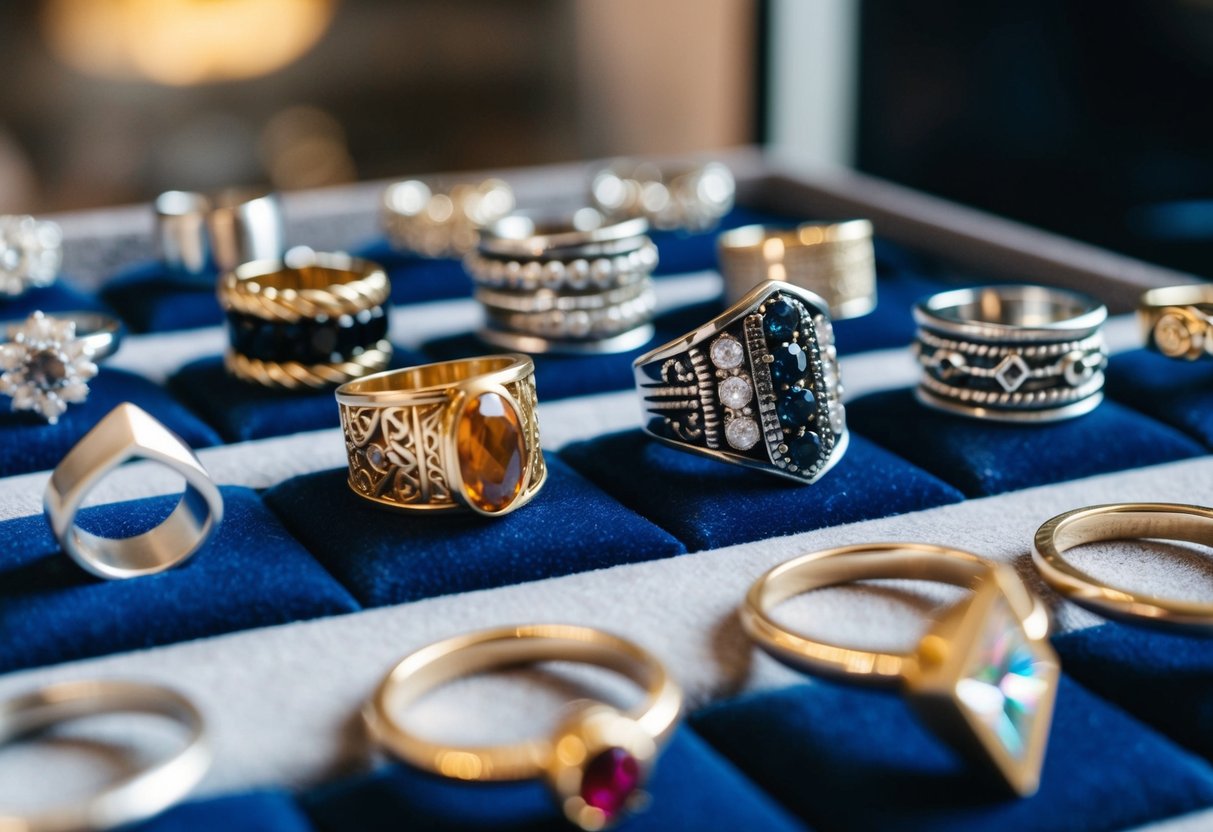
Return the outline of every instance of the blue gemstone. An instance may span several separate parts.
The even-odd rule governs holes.
[[[788,440],[788,454],[793,464],[802,470],[807,470],[820,459],[822,447],[820,437],[812,431],[806,431],[802,436]]]
[[[795,332],[800,323],[801,318],[798,309],[790,302],[783,300],[779,300],[768,305],[763,315],[764,328],[768,337],[779,342],[789,340]]]
[[[781,424],[788,429],[795,429],[806,426],[814,417],[817,411],[817,404],[813,392],[798,386],[793,386],[780,398],[777,404],[777,411]]]
[[[771,374],[774,381],[779,384],[793,385],[800,381],[805,375],[808,364],[808,356],[805,350],[797,343],[790,343],[773,350],[773,356],[774,360],[770,367]]]

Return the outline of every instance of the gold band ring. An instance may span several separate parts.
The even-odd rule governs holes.
[[[547,476],[540,443],[533,361],[517,353],[444,362],[380,373],[345,384],[336,390],[350,467],[349,485],[358,495],[384,506],[407,510],[444,510],[465,506],[483,515],[498,516],[522,507],[538,493]]]
[[[307,250],[294,250],[281,260],[260,260],[244,264],[223,275],[218,284],[218,298],[228,317],[230,344],[225,360],[226,369],[235,377],[269,387],[299,389],[331,387],[387,368],[392,355],[385,304],[390,298],[390,281],[379,265],[340,253],[318,253]]]
[[[877,300],[875,259],[872,224],[867,220],[860,219],[836,223],[807,223],[792,229],[772,228],[760,225],[745,226],[721,234],[718,240],[718,252],[728,302],[734,302],[765,280],[780,280],[814,292],[828,302],[833,320],[838,320],[866,315],[875,308]]]
[[[994,772],[1016,793],[1026,796],[1037,791],[1060,665],[1047,640],[1049,625],[1048,611],[1009,567],[958,550],[921,543],[874,543],[830,549],[805,555],[769,570],[750,589],[739,613],[746,632],[766,653],[798,670],[839,680],[901,689],[925,723],[960,752]],[[770,614],[773,608],[791,597],[825,587],[873,579],[927,580],[972,589],[971,595],[941,612],[911,653],[878,652],[832,645],[786,629]]]
[[[1191,284],[1152,289],[1142,294],[1138,310],[1138,318],[1146,346],[1168,357],[1195,360],[1213,350],[1213,284]]]
[[[544,777],[568,818],[583,829],[601,829],[620,818],[646,778],[662,746],[676,727],[682,709],[682,693],[657,658],[632,642],[594,629],[568,625],[530,625],[486,630],[449,638],[411,653],[390,671],[364,708],[364,717],[373,738],[399,759],[427,772],[465,781],[511,781]],[[452,747],[423,739],[409,731],[397,717],[411,704],[436,687],[460,677],[521,664],[549,661],[571,661],[599,666],[621,674],[645,690],[644,701],[625,713],[601,702],[576,702],[552,737],[506,745]]]
[[[1213,509],[1194,505],[1159,503],[1126,503],[1093,506],[1064,513],[1049,520],[1038,529],[1034,541],[1033,562],[1047,583],[1066,598],[1105,617],[1130,623],[1147,624],[1213,635],[1213,603],[1185,601],[1158,597],[1106,585],[1064,559],[1064,552],[1076,546],[1100,541],[1151,539],[1187,541],[1207,546],[1213,544]]]

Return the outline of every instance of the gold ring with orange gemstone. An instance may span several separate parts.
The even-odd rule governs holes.
[[[342,385],[336,390],[350,469],[349,484],[355,494],[383,506],[403,510],[448,510],[466,508],[488,517],[510,513],[533,499],[546,480],[546,468],[540,444],[533,360],[521,354],[505,354],[442,362],[369,375]]]

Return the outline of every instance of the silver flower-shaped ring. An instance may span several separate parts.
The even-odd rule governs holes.
[[[26,215],[0,215],[0,298],[21,296],[30,288],[50,285],[58,274],[62,261],[62,232],[54,222],[42,221]]]
[[[0,393],[11,397],[12,411],[29,410],[38,414],[51,424],[56,424],[69,405],[85,401],[89,392],[88,382],[98,374],[97,362],[115,351],[121,341],[122,327],[117,320],[102,314],[86,312],[57,313],[52,316],[37,310],[25,320],[0,323],[0,388]]]

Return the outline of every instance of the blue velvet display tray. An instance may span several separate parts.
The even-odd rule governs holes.
[[[502,519],[403,516],[374,508],[350,493],[344,468],[293,477],[262,492],[225,486],[227,516],[219,532],[185,567],[135,581],[105,582],[87,576],[60,553],[41,515],[0,522],[0,674],[89,657],[652,559],[940,506],[1011,490],[1208,454],[1213,447],[1213,371],[1208,363],[1185,365],[1140,351],[1114,356],[1108,371],[1108,401],[1090,415],[1053,426],[1014,427],[967,421],[923,409],[908,389],[876,393],[848,403],[852,446],[837,468],[809,489],[672,449],[631,430],[575,442],[547,455],[550,482],[529,507]],[[690,715],[656,769],[650,810],[629,820],[623,829],[1042,829],[1121,829],[1213,806],[1213,653],[1206,643],[1108,624],[1055,638],[1065,670],[1041,791],[1029,800],[1011,801],[975,776],[915,721],[896,697],[821,684],[807,684],[716,702]],[[299,792],[259,790],[194,801],[138,826],[141,832],[566,829],[539,783],[462,786],[394,765]],[[78,438],[120,401],[136,402],[196,448],[280,436],[338,425],[332,393],[275,393],[233,381],[216,354],[187,364],[162,383],[104,366],[89,399],[52,428],[25,414],[0,413],[0,476],[51,469]],[[33,309],[114,309],[134,332],[171,332],[221,322],[212,291],[171,281],[153,264],[140,264],[114,277],[96,297],[60,285],[0,305],[0,318],[21,317]],[[878,239],[879,305],[873,315],[835,325],[841,354],[904,346],[912,337],[911,303],[954,282],[949,269],[922,254]],[[409,257],[371,240],[355,252],[383,263],[391,273],[395,305],[468,297],[472,286],[458,261]],[[631,388],[635,352],[625,355],[536,358],[539,398],[544,402]],[[715,234],[655,234],[665,276],[715,267]],[[146,527],[172,507],[168,497],[87,509],[86,522],[94,532]],[[396,366],[488,352],[472,333],[452,333],[396,355]],[[659,318],[654,343],[680,335],[721,311],[720,299],[669,311]],[[795,220],[738,208],[724,225]]]

